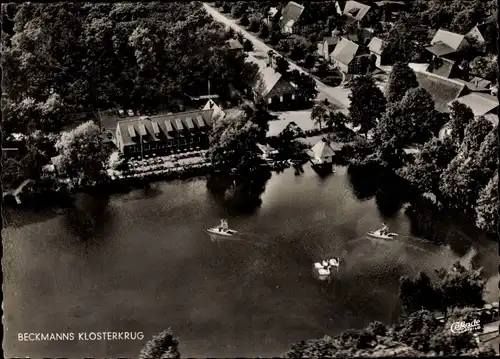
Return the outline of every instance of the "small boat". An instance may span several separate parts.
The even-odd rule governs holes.
[[[388,233],[382,233],[382,230],[378,230],[374,231],[371,231],[366,234],[371,237],[380,239],[391,240],[395,238],[395,237],[399,235],[396,233],[386,232]]]
[[[234,230],[217,227],[212,228],[207,229],[207,230],[208,233],[217,235],[226,236],[230,237],[236,235],[238,232]]]
[[[222,236],[226,237],[230,237],[235,236],[238,232],[239,231],[229,229],[228,226],[227,220],[223,219],[221,219],[221,223],[219,226],[207,229],[208,233]]]

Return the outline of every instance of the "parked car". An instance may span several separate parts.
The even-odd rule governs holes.
[[[128,110],[127,111],[128,116],[132,116],[130,117],[134,116],[134,112],[130,109]]]
[[[125,117],[125,113],[123,109],[122,111],[121,109],[117,111],[118,115],[121,117]]]

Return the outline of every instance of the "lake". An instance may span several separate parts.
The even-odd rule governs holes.
[[[321,178],[307,166],[302,176],[295,176],[293,168],[274,174],[265,184],[228,195],[219,190],[209,189],[205,179],[154,184],[149,188],[100,199],[79,195],[73,208],[62,213],[49,215],[27,211],[6,216],[11,225],[4,229],[4,293],[5,331],[4,348],[6,357],[106,357],[135,357],[145,342],[161,330],[171,327],[181,342],[180,349],[182,357],[273,357],[285,352],[292,343],[305,339],[338,334],[349,328],[360,328],[375,320],[391,324],[399,315],[398,280],[402,276],[449,266],[459,258],[483,267],[489,280],[487,300],[498,301],[497,244],[480,237],[469,238],[458,224],[448,225],[448,245],[439,246],[412,235],[412,224],[399,206],[382,206],[379,199],[368,196],[362,201],[355,195],[346,168],[339,167],[334,175]],[[21,342],[17,340],[17,332],[96,332],[100,331],[143,331],[146,337],[139,341],[59,341]],[[336,280],[331,283],[317,281],[312,275],[312,262],[328,256],[341,256],[342,266]],[[241,232],[239,240],[213,242],[204,230],[218,223],[221,217],[228,218],[229,226]],[[366,239],[365,232],[379,228],[384,217],[392,231],[400,233],[402,237],[392,243]],[[370,182],[370,177],[356,180]]]

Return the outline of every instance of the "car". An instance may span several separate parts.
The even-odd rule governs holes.
[[[123,109],[122,111],[121,109],[117,111],[119,116],[121,117],[125,117],[125,113]]]
[[[127,111],[128,116],[132,116],[130,117],[134,116],[134,112],[130,109],[128,110]]]

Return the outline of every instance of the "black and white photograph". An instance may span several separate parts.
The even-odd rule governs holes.
[[[500,278],[498,164],[499,160],[498,39],[498,0],[370,0],[270,1],[4,2],[1,6],[1,74],[3,341],[4,358],[304,358],[500,356],[499,314]]]

